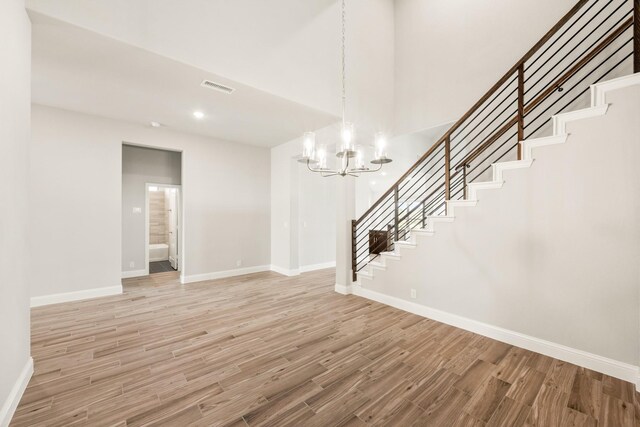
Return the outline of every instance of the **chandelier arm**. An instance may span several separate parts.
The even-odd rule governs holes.
[[[308,169],[313,172],[323,172],[323,170],[321,169],[315,169],[310,166],[310,161],[311,160],[307,159],[306,164]]]
[[[361,173],[371,173],[380,171],[382,168],[382,164],[381,164],[375,169],[371,169],[359,170],[356,172]]]

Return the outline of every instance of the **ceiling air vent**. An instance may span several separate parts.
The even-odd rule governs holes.
[[[235,91],[235,89],[215,82],[208,80],[203,80],[201,84],[202,87],[204,87],[215,90],[225,93],[230,94]]]

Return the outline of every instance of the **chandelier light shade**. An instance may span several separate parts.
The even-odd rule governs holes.
[[[375,137],[375,147],[374,158],[370,163],[376,164],[380,164],[380,165],[388,163],[392,161],[387,154],[387,148],[386,137],[382,132],[378,132]]]
[[[314,161],[315,149],[315,137],[316,137],[314,132],[305,132],[303,138],[303,151],[301,159],[305,161],[310,160]]]
[[[327,151],[325,146],[316,147],[316,135],[312,132],[306,132],[303,136],[303,143],[302,154],[299,159],[301,163],[306,163],[309,171],[321,173],[322,177],[335,176],[358,176],[362,173],[379,171],[383,165],[392,161],[388,156],[385,135],[379,131],[374,137],[374,158],[370,163],[377,166],[373,169],[368,168],[365,163],[363,146],[356,145],[356,136],[354,124],[346,120],[346,37],[346,0],[342,0],[342,119],[342,123],[339,142],[336,146],[336,156],[339,167],[335,169],[328,169],[327,164]]]

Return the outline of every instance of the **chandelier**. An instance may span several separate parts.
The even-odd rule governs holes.
[[[392,161],[387,155],[386,148],[386,139],[382,132],[376,133],[374,139],[374,159],[369,162],[377,166],[371,169],[365,165],[363,148],[355,145],[355,134],[353,124],[346,121],[346,60],[345,56],[346,12],[345,0],[342,0],[342,46],[342,114],[341,143],[336,153],[337,161],[339,168],[331,169],[327,167],[327,149],[323,146],[316,147],[316,136],[314,132],[305,132],[303,136],[303,152],[298,161],[306,164],[310,171],[320,173],[323,177],[336,176],[353,176],[358,177],[361,173],[378,172],[383,165]]]

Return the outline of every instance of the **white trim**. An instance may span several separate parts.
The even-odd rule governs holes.
[[[592,107],[598,106],[606,103],[606,95],[608,92],[620,89],[634,85],[640,85],[640,72],[635,74],[629,75],[591,85],[591,93]]]
[[[131,278],[140,277],[149,275],[148,271],[145,269],[141,270],[123,271],[120,276],[124,279],[129,278]]]
[[[248,267],[230,270],[220,271],[208,273],[185,276],[181,276],[180,280],[182,284],[185,284],[210,280],[232,277],[254,273],[261,272],[270,271],[270,267],[271,266],[267,265],[260,266]]]
[[[333,261],[332,262],[328,262],[322,263],[303,266],[299,269],[301,273],[304,273],[323,269],[334,268],[336,267],[336,263],[337,262]]]
[[[554,135],[562,135],[566,134],[566,127],[567,123],[588,118],[596,117],[605,115],[609,106],[608,104],[604,104],[591,107],[562,113],[552,116]]]
[[[30,305],[32,308],[46,305],[82,300],[106,296],[119,295],[123,293],[122,284],[110,287],[103,287],[79,291],[55,294],[41,296],[31,297],[30,301]]]
[[[283,275],[290,277],[296,276],[300,275],[300,270],[298,269],[288,269],[274,265],[270,265],[269,268],[270,270]]]
[[[345,295],[349,295],[355,292],[353,290],[354,288],[353,286],[349,286],[341,285],[336,283],[335,286],[335,292]]]
[[[603,373],[610,376],[637,384],[639,380],[638,373],[638,366],[629,364],[541,339],[446,312],[360,287],[354,287],[353,294],[447,324],[519,347]]]
[[[11,420],[34,371],[34,366],[32,357],[29,357],[27,361],[5,401],[0,409],[0,426],[4,427],[9,425]]]

